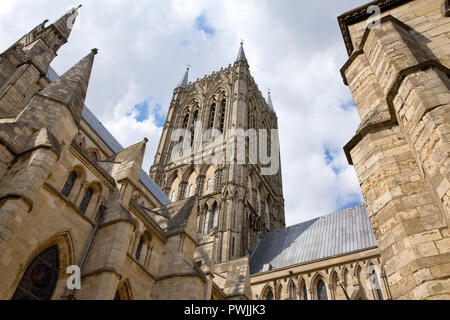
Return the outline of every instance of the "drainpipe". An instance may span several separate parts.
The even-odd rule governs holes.
[[[351,300],[346,291],[341,282],[338,281],[337,283],[342,289],[347,300]]]
[[[99,208],[97,217],[96,222],[94,228],[91,233],[88,244],[85,250],[81,261],[79,266],[80,272],[80,279],[81,277],[82,271],[85,264],[92,245],[93,241],[101,223],[104,221],[104,214],[107,208],[103,203],[102,203]],[[68,300],[76,300],[75,295],[75,289],[71,289],[69,294],[68,296]]]

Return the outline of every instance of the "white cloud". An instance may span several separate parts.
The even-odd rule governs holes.
[[[53,65],[58,72],[64,72],[94,47],[100,48],[94,67],[87,99],[88,105],[122,145],[127,146],[142,140],[145,136],[150,139],[145,160],[145,170],[151,165],[161,132],[152,117],[143,122],[137,122],[131,113],[135,105],[150,99],[167,111],[173,89],[182,77],[186,64],[192,64],[190,81],[233,63],[236,56],[240,39],[245,39],[245,48],[252,74],[264,94],[269,87],[279,119],[281,144],[283,179],[287,224],[297,223],[335,210],[346,202],[360,198],[359,185],[352,167],[347,164],[342,148],[352,136],[359,122],[359,118],[355,109],[345,110],[339,107],[351,100],[350,91],[343,85],[339,72],[347,57],[336,18],[340,14],[367,2],[367,0],[267,1],[245,1],[232,0],[220,2],[203,0],[139,1],[98,0],[94,2],[84,1],[79,20],[68,44],[61,49]],[[0,12],[0,45],[4,50],[26,32],[47,18],[53,21],[72,5],[72,1],[30,0],[2,1]],[[208,26],[215,29],[214,37],[195,28],[195,19],[203,13]],[[332,151],[334,159],[327,164],[325,147]]]

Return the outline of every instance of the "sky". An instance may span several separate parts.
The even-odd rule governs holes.
[[[278,116],[286,219],[286,224],[290,225],[363,203],[360,187],[353,167],[348,164],[342,148],[351,138],[360,122],[350,91],[343,83],[339,70],[348,58],[337,21],[337,16],[368,2],[368,0],[321,0],[309,1],[287,0],[230,0],[222,1],[200,0],[129,0],[61,1],[47,0],[2,0],[0,6],[0,50],[4,51],[24,34],[47,18],[52,22],[72,7],[83,4],[68,43],[59,52],[52,65],[60,75],[95,48],[99,49],[92,73],[86,103],[99,119],[124,147],[149,138],[143,167],[148,172],[153,160],[174,88],[182,78],[187,64],[191,65],[189,81],[193,81],[234,63],[242,38],[251,73],[263,94],[270,88],[274,107]]]

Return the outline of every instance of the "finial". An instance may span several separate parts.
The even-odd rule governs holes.
[[[81,4],[76,8],[78,9],[82,7],[82,4]]]
[[[241,47],[244,43],[244,40],[241,39],[240,42]]]
[[[144,137],[144,143],[147,143],[149,141],[147,137]]]
[[[95,55],[98,54],[98,49],[97,48],[93,48],[92,50],[91,48],[91,52]]]
[[[189,64],[187,64],[187,70],[189,71],[191,67],[191,65]]]
[[[50,21],[47,19],[45,19],[42,24],[44,25]]]

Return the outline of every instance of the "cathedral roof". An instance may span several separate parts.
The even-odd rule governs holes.
[[[124,149],[120,144],[114,137],[103,125],[87,106],[84,106],[82,114],[82,117],[86,122],[98,135],[108,146],[114,153],[117,153]],[[171,202],[160,188],[149,176],[142,168],[140,171],[139,178],[140,181],[157,199],[163,206]],[[48,80],[51,82],[55,81],[58,77],[58,75],[52,67],[50,67],[47,76]]]
[[[304,264],[333,257],[378,247],[372,228],[365,205],[361,205],[356,207],[340,211],[292,226],[262,235],[258,241],[250,257],[250,273],[254,274],[287,267],[300,264]]]

